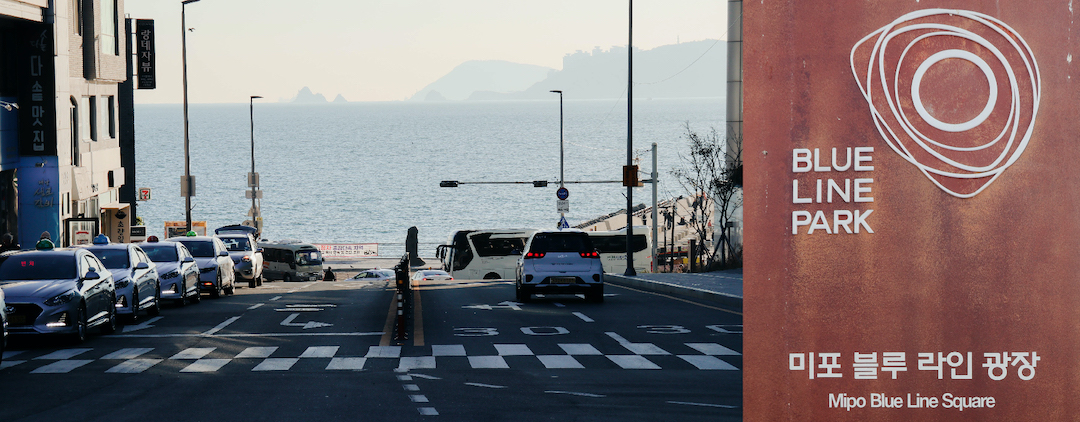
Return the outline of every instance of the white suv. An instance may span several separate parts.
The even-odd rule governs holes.
[[[603,302],[603,270],[600,257],[587,234],[579,230],[543,230],[532,234],[527,242],[523,253],[517,264],[516,279],[516,295],[519,302],[527,302],[533,293],[584,293],[587,300],[598,302]]]

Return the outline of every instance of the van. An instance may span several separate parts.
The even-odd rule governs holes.
[[[322,256],[318,248],[310,244],[290,241],[263,244],[263,279],[280,279],[284,281],[310,281],[321,280],[323,275]]]

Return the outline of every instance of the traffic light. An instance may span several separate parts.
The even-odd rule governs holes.
[[[628,166],[623,166],[623,177],[622,181],[624,186],[631,187],[639,187],[643,185],[638,176],[638,165],[630,165]]]
[[[459,182],[457,181],[441,181],[440,183],[440,187],[458,187]]]
[[[547,187],[548,185],[548,181],[538,180],[532,182],[534,187]]]

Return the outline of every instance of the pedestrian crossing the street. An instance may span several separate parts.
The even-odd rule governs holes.
[[[200,347],[172,350],[161,348],[124,348],[116,350],[103,350],[92,348],[75,348],[50,351],[6,351],[0,364],[0,372],[24,371],[33,374],[60,374],[78,371],[102,371],[106,373],[133,374],[156,370],[190,373],[213,373],[225,369],[258,372],[274,372],[289,371],[301,366],[309,370],[335,371],[449,369],[551,369],[698,370],[739,371],[737,367],[724,358],[741,363],[741,354],[718,343],[684,343],[669,347],[670,351],[649,343],[621,342],[621,350],[610,350],[606,353],[589,343],[559,343],[540,347],[523,344],[496,344],[478,345],[448,344],[425,346],[367,346],[366,350],[345,350],[340,346],[329,345],[311,346],[298,353],[273,346],[255,346],[236,351],[215,347]]]

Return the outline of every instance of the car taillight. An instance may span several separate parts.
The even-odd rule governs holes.
[[[600,257],[598,253],[595,251],[591,251],[593,252],[580,252],[580,256],[583,258],[598,258]]]
[[[525,259],[529,259],[542,258],[547,254],[543,252],[528,252],[524,257]]]

